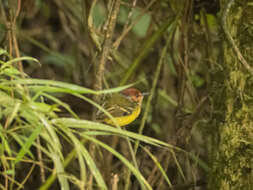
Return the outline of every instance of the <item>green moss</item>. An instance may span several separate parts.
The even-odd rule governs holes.
[[[213,137],[216,141],[213,142],[214,147],[211,154],[210,159],[212,165],[212,169],[210,173],[209,189],[236,190],[240,189],[245,190],[253,189],[253,121],[253,114],[252,110],[253,106],[252,92],[253,86],[253,78],[247,70],[239,60],[229,41],[224,41],[223,46],[223,59],[220,63],[225,71],[220,73],[221,77],[215,78],[214,89],[221,83],[223,83],[223,91],[214,91],[213,96],[215,101],[214,106],[215,112],[221,115],[216,121],[214,127],[219,130],[213,133]],[[250,7],[245,6],[246,1],[242,1],[241,4],[234,3],[229,12],[227,20],[229,32],[234,40],[240,51],[249,64],[252,62],[252,40],[251,36],[246,34],[251,33],[250,23],[252,22],[253,15],[252,11],[249,11]],[[225,0],[220,2],[224,4]]]

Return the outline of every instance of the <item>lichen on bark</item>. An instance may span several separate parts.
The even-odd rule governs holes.
[[[231,42],[227,39],[226,32],[224,32],[224,41],[221,47],[222,47],[220,64],[222,65],[223,70],[216,73],[219,77],[215,77],[214,89],[219,88],[216,86],[222,84],[223,89],[213,92],[215,117],[216,121],[213,127],[215,129],[213,136],[213,143],[214,147],[211,152],[210,161],[211,167],[208,186],[209,189],[236,190],[244,190],[253,189],[253,92],[253,76],[249,71],[241,62],[238,58],[238,54],[232,46]],[[227,28],[236,45],[250,67],[253,67],[253,59],[252,52],[253,37],[252,33],[253,29],[252,23],[253,13],[253,7],[247,0],[237,1],[233,1],[233,3],[229,10],[225,10],[227,3],[231,3],[231,0],[222,0],[220,1],[223,11],[229,11],[226,20]]]

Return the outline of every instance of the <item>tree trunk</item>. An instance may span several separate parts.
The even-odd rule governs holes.
[[[214,134],[212,140],[213,149],[211,151],[211,157],[210,161],[212,166],[210,172],[208,185],[209,189],[236,190],[248,190],[253,189],[253,95],[253,75],[251,69],[253,61],[253,4],[246,0],[235,1],[233,0],[220,0],[221,8],[223,14],[220,15],[222,21],[224,39],[222,44],[220,60],[213,78],[215,80],[212,91],[213,95],[214,110],[212,130]]]

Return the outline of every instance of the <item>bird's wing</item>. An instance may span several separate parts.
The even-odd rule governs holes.
[[[109,98],[104,105],[102,105],[104,109],[106,109],[113,117],[117,117],[130,115],[135,107],[135,104],[129,100],[126,99],[126,97],[120,94],[115,94],[115,95]],[[100,120],[107,118],[109,118],[101,111],[100,110],[97,114],[97,119]]]

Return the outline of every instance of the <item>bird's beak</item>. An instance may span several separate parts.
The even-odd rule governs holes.
[[[148,92],[143,92],[142,95],[145,96],[151,94]]]

